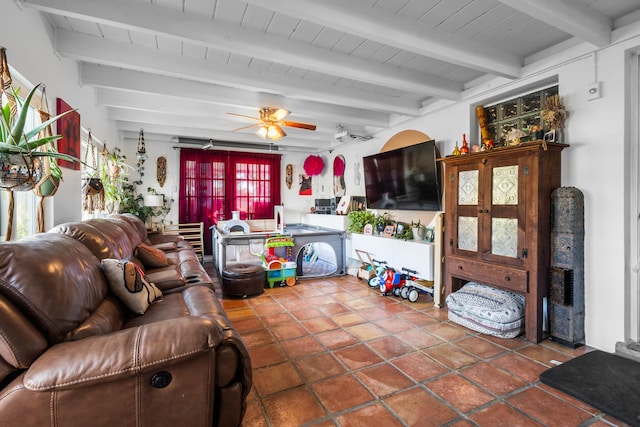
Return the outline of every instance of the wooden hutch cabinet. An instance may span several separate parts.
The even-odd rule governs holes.
[[[527,339],[539,343],[543,337],[543,299],[548,296],[550,257],[550,198],[552,190],[561,185],[561,151],[568,145],[534,141],[511,147],[502,147],[489,151],[448,157],[441,160],[444,164],[445,208],[445,286],[447,295],[469,281],[474,281],[523,294],[526,298],[525,326]]]

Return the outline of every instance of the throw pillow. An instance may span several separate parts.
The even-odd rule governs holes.
[[[154,284],[147,281],[140,270],[134,263],[126,261],[113,259],[103,259],[101,262],[106,277],[113,292],[129,309],[138,314],[144,314],[150,305],[162,297],[162,293]]]
[[[136,246],[135,256],[144,264],[145,268],[160,268],[165,267],[169,265],[166,254],[162,250],[146,244],[141,243]]]

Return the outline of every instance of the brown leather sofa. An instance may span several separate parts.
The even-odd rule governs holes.
[[[0,243],[0,425],[8,426],[240,426],[246,407],[246,397],[252,383],[250,359],[244,343],[229,321],[214,292],[211,279],[186,243],[157,236],[150,241],[143,223],[131,215],[117,215],[109,218],[62,224],[47,232],[12,242]],[[113,258],[137,262],[136,250],[141,243],[164,248],[170,265],[163,268],[147,269],[147,278],[156,275],[163,297],[140,315],[133,313],[111,291],[101,265],[101,259]]]

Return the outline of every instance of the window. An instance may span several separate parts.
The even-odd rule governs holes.
[[[491,106],[485,107],[485,115],[490,137],[495,143],[498,146],[504,145],[506,133],[514,129],[526,130],[539,125],[544,130],[544,124],[540,117],[540,112],[544,107],[547,98],[558,93],[558,86],[554,86],[500,103]]]
[[[180,223],[204,222],[206,229],[221,220],[231,219],[233,211],[240,211],[241,219],[273,219],[274,206],[280,204],[280,155],[268,154],[182,149],[180,159],[181,174],[179,204],[179,219]]]

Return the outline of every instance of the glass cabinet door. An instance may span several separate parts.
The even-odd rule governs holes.
[[[458,249],[467,251],[478,252],[479,226],[477,212],[479,200],[480,182],[480,171],[476,169],[474,170],[466,170],[458,172],[458,222],[457,226],[458,232]]]
[[[491,184],[492,190],[491,204],[493,213],[495,207],[500,206],[518,206],[518,165],[495,167],[491,170],[492,176]],[[501,256],[513,258],[517,258],[518,217],[500,218],[492,217],[491,222],[491,254]]]
[[[520,264],[519,250],[523,245],[523,236],[520,230],[524,224],[520,222],[522,207],[524,200],[520,200],[520,176],[524,168],[517,159],[508,159],[503,161],[483,163],[479,165],[458,167],[453,172],[452,181],[457,180],[454,184],[455,190],[455,224],[457,231],[456,243],[452,243],[452,249],[461,255],[507,263],[514,265]]]

